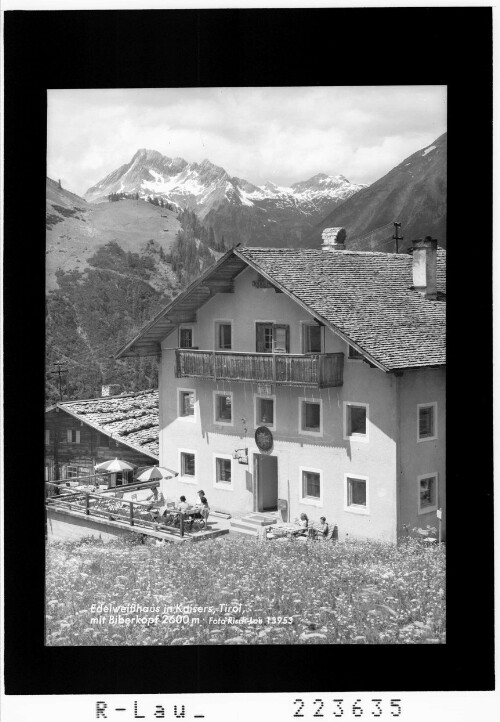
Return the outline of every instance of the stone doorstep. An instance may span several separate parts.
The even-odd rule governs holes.
[[[235,520],[239,522],[244,522],[258,526],[266,526],[271,525],[277,523],[277,517],[269,515],[262,513],[251,513]]]

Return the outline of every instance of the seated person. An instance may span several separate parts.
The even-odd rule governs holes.
[[[312,532],[311,536],[315,538],[321,539],[325,539],[329,532],[329,527],[324,516],[320,517],[320,522],[310,527],[310,531]]]
[[[308,518],[305,513],[301,513],[300,518],[295,520],[296,524],[300,527],[298,529],[292,532],[292,536],[302,536],[307,535],[308,525]]]
[[[186,500],[186,498],[184,495],[180,497],[180,502],[178,505],[178,509],[183,512],[186,512],[190,507]]]
[[[203,518],[208,515],[209,507],[207,499],[203,490],[199,490],[198,493],[199,498],[199,502],[195,506],[197,513],[193,515],[195,519],[196,518]]]
[[[153,506],[159,508],[165,506],[165,500],[162,490],[161,492],[161,488],[159,491],[157,487],[152,488],[153,493],[153,497],[152,502]]]

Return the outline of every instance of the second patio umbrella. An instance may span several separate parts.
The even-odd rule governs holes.
[[[172,478],[179,475],[177,474],[179,473],[165,467],[157,466],[153,466],[145,469],[137,478],[138,481],[148,481],[157,480],[165,478]]]

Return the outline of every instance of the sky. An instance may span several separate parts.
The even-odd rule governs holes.
[[[120,166],[128,163],[138,148],[154,149],[169,157],[181,157],[190,162],[200,162],[206,158],[231,174],[259,185],[269,181],[285,187],[321,172],[331,175],[341,174],[354,183],[372,183],[414,152],[429,145],[446,130],[446,86],[347,86],[311,87],[248,88],[217,88],[48,90],[47,175],[61,180],[63,187],[80,195]]]

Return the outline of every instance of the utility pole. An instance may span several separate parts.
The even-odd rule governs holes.
[[[50,371],[51,375],[58,375],[59,381],[59,391],[60,401],[64,400],[63,399],[62,394],[62,390],[61,373],[67,373],[68,369],[62,369],[61,371],[61,366],[64,365],[60,362],[54,362],[54,366],[58,367],[58,371],[51,372]]]
[[[396,234],[391,237],[396,241],[396,253],[399,253],[399,246],[398,241],[402,240],[405,238],[402,236],[398,236],[398,232],[401,226],[401,223],[396,222],[392,222],[395,227],[395,233]]]

